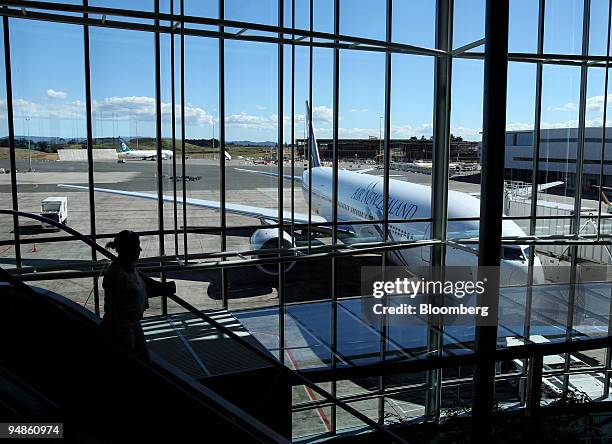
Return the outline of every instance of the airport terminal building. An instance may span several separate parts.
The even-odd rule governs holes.
[[[612,186],[612,151],[609,145],[612,128],[605,128],[606,138],[605,147],[602,141],[603,127],[586,127],[582,133],[578,128],[566,128],[544,129],[540,131],[539,146],[539,157],[535,157],[539,164],[539,179],[542,183],[558,180],[566,180],[569,187],[575,188],[578,169],[577,156],[582,155],[582,185],[585,192],[593,191],[593,185],[599,185],[600,176],[604,176],[603,186]],[[507,179],[531,181],[534,164],[534,131],[511,131],[506,133],[505,155],[506,173]],[[579,144],[578,140],[584,136],[584,142]],[[603,165],[601,161],[604,152]],[[581,146],[582,153],[578,152]]]
[[[610,440],[612,356],[612,175],[608,128],[596,126],[608,118],[612,2],[590,0],[519,2],[512,0],[455,1],[289,0],[99,0],[49,1],[7,0],[0,4],[0,436],[53,437],[75,442],[168,442],[311,443],[506,442]],[[514,131],[534,122],[535,131]]]

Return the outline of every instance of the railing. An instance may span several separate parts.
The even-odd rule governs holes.
[[[289,441],[271,429],[224,399],[211,390],[199,384],[194,384],[189,381],[177,377],[175,369],[169,367],[163,362],[155,362],[154,368],[150,367],[117,345],[110,343],[117,353],[127,354],[134,364],[148,369],[171,383],[174,387],[188,396],[202,406],[217,412],[238,428],[255,437],[261,442],[272,442],[285,443]],[[23,295],[36,298],[40,301],[60,310],[75,318],[74,308],[53,303],[48,297],[43,297],[33,289],[0,267],[0,281],[5,281]],[[80,323],[89,327],[94,327],[91,322],[93,314],[88,318],[81,315],[76,318]],[[170,380],[169,376],[174,376]]]
[[[406,443],[403,439],[342,401],[330,394],[298,372],[287,367],[266,352],[248,342],[232,331],[197,309],[176,295],[170,295],[168,298],[217,329],[243,346],[274,367],[288,373],[293,381],[305,385],[328,401],[340,407],[367,425],[389,437],[393,442]],[[8,210],[0,210],[0,214],[9,214],[33,219],[50,224],[74,236],[110,259],[115,259],[115,255],[86,236],[71,228],[59,223],[38,215],[20,211]],[[29,292],[34,291],[25,284],[0,267],[0,274],[23,290]]]

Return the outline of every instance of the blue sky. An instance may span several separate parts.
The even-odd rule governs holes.
[[[11,19],[12,69],[16,135],[80,137],[85,136],[85,120],[82,29],[76,26]],[[155,132],[154,40],[152,35],[134,31],[92,28],[90,34],[95,137],[117,137],[153,136]],[[226,140],[276,141],[278,119],[278,47],[273,44],[226,41]],[[340,55],[340,137],[378,136],[384,108],[384,54],[345,50]],[[431,136],[434,61],[431,57],[393,54],[391,127],[393,138]],[[219,134],[218,59],[218,42],[214,39],[187,37],[185,51],[186,128],[188,138],[210,138]],[[451,132],[470,140],[479,140],[482,123],[482,61],[458,59],[453,62]],[[580,68],[550,65],[544,67],[542,127],[564,127],[577,125]],[[582,33],[582,0],[547,1],[544,50],[551,53],[580,53]],[[394,0],[394,41],[433,48],[435,2],[428,0]],[[523,63],[509,63],[507,129],[530,129],[533,125],[535,82],[535,65]],[[341,33],[376,39],[385,37],[385,0],[341,0]],[[314,52],[313,105],[317,136],[331,137],[332,119],[333,51],[317,47]],[[535,52],[537,39],[537,2],[533,0],[510,0],[510,52]],[[484,0],[455,0],[453,47],[459,47],[484,37]],[[277,0],[226,0],[226,19],[269,24],[277,24]],[[299,46],[296,50],[296,137],[303,137],[304,128],[304,102],[308,96],[308,49]],[[587,125],[602,125],[604,69],[589,70]],[[606,50],[607,5],[605,0],[592,0],[590,53],[604,55]],[[171,131],[170,36],[162,36],[162,71],[163,133],[168,137]],[[333,31],[333,0],[314,0],[315,30],[326,32]],[[290,132],[290,50],[285,49],[284,84],[284,125],[287,142]],[[186,1],[186,14],[216,16],[218,11],[217,1]],[[91,5],[136,7],[152,10],[153,1],[98,0]],[[296,0],[296,28],[308,28],[308,0]],[[286,1],[285,25],[290,25],[290,1]],[[178,41],[175,64],[178,103]],[[163,0],[161,8],[167,12],[170,0]]]

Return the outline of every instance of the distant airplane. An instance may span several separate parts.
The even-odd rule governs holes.
[[[383,177],[365,174],[369,169],[359,171],[339,170],[337,213],[342,242],[351,243],[383,240],[382,224],[350,224],[350,221],[383,220]],[[410,219],[430,218],[432,213],[431,204],[431,187],[389,178],[388,212],[390,220],[388,234],[390,241],[407,241],[426,240],[431,238],[431,223],[410,223]],[[310,178],[312,183],[312,210],[318,214],[314,215],[284,211],[282,218],[285,223],[305,224],[310,222],[314,225],[332,221],[332,186],[333,168],[322,166],[312,123],[308,118],[309,134],[308,142],[312,163],[312,179],[308,168],[301,176],[283,175],[284,179],[300,183],[306,200],[308,200]],[[455,239],[478,238],[479,229],[480,199],[467,193],[448,190],[448,218],[472,218],[476,220],[448,222],[448,236]],[[278,229],[264,227],[279,222],[278,210],[228,202],[224,205],[226,213],[259,218],[263,227],[254,232],[250,240],[252,250],[263,250],[277,247],[281,235]],[[520,245],[506,245],[502,251],[502,283],[507,284],[525,284],[528,271],[528,248]],[[391,251],[389,256],[396,264],[411,268],[430,266],[430,246]],[[448,245],[446,263],[452,266],[477,266],[476,251]],[[159,195],[146,193],[94,187],[94,191],[157,200]],[[513,220],[503,220],[502,235],[506,237],[522,237],[527,235]],[[220,210],[220,202],[186,197],[186,205]],[[535,256],[533,282],[543,284],[544,278],[540,260]],[[289,232],[283,231],[281,244],[287,246],[296,245]],[[239,171],[261,175],[278,177],[277,173],[234,168]],[[278,267],[261,267],[262,271],[271,274],[277,273]],[[59,184],[62,188],[89,190],[82,186]],[[542,190],[563,183],[541,184],[537,189]],[[330,232],[330,227],[313,228],[315,232]],[[164,201],[173,202],[173,196],[163,196]],[[309,105],[307,101],[305,114],[309,117]],[[181,204],[184,198],[177,196],[177,203]],[[532,193],[530,188],[523,191],[527,194]]]
[[[132,150],[124,140],[120,136],[118,139],[120,146],[117,151],[120,156],[130,159],[149,160],[157,158],[157,150]],[[162,160],[167,160],[173,158],[173,152],[170,150],[162,150],[161,152]]]

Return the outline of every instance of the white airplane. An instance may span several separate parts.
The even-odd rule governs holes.
[[[362,171],[338,170],[338,224],[343,234],[342,241],[348,243],[382,240],[382,226],[378,224],[349,224],[352,220],[381,220],[383,215],[383,177],[366,174]],[[404,222],[393,223],[394,219],[407,220],[431,217],[431,187],[390,178],[388,209],[390,220],[388,233],[391,241],[409,241],[430,239],[430,223]],[[322,167],[312,122],[308,122],[310,130],[309,145],[312,161],[312,173],[306,168],[301,177],[284,174],[283,179],[295,181],[301,185],[306,200],[308,200],[310,178],[312,181],[312,208],[316,215],[297,213],[283,212],[284,223],[319,224],[332,221],[332,167]],[[448,222],[449,239],[478,238],[480,201],[477,197],[466,193],[449,190],[448,218],[476,218],[472,221]],[[263,227],[254,232],[250,240],[252,250],[262,250],[277,247],[280,235],[278,229],[264,227],[278,222],[278,210],[234,203],[226,203],[225,212],[261,219]],[[528,251],[526,247],[518,245],[503,246],[502,259],[502,284],[525,284],[528,270]],[[418,247],[393,251],[390,256],[394,262],[408,268],[430,266],[430,247]],[[448,246],[446,265],[457,266],[477,266],[477,252]],[[93,188],[99,192],[156,200],[159,196],[155,194],[100,188]],[[525,232],[513,221],[504,220],[502,229],[504,237],[525,236]],[[187,197],[185,204],[220,211],[220,202]],[[534,283],[544,283],[544,278],[540,260],[535,257]],[[289,246],[295,245],[295,240],[285,230],[282,234],[282,245]],[[277,177],[276,173],[235,168],[239,171]],[[82,186],[59,184],[62,188],[89,190]],[[259,268],[267,273],[276,274],[277,267]],[[540,190],[559,185],[559,183],[539,185]],[[165,202],[174,202],[173,196],[163,196]],[[183,202],[182,196],[177,196],[178,204]],[[319,230],[329,232],[329,226]]]
[[[134,150],[130,149],[126,142],[119,136],[120,149],[119,147],[117,151],[120,156],[128,159],[151,160],[157,158],[157,150]],[[161,152],[162,160],[167,160],[173,158],[173,152],[170,150],[162,150]]]

